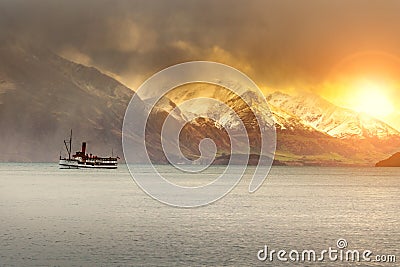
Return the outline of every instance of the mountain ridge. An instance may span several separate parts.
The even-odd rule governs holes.
[[[62,140],[69,134],[70,129],[74,129],[74,147],[80,147],[79,143],[82,139],[88,142],[89,149],[95,153],[107,155],[113,149],[122,157],[122,152],[119,139],[121,138],[120,131],[104,130],[105,127],[120,129],[125,108],[134,92],[117,81],[108,79],[108,76],[94,68],[71,62],[59,56],[44,48],[25,46],[18,44],[8,45],[2,44],[0,48],[0,53],[2,60],[0,64],[0,73],[5,81],[0,88],[4,88],[3,84],[13,84],[13,91],[0,89],[1,93],[0,98],[0,119],[2,136],[0,161],[54,161],[62,148]]]
[[[80,147],[79,141],[87,141],[89,150],[95,154],[108,155],[113,150],[122,157],[121,131],[126,107],[135,92],[116,80],[95,68],[72,62],[55,54],[47,49],[18,45],[0,44],[0,51],[0,125],[2,140],[0,144],[0,161],[33,162],[54,162],[63,148],[62,140],[66,138],[71,128],[74,130],[74,147]],[[233,111],[238,114],[245,122],[250,137],[251,153],[256,155],[260,145],[260,135],[258,127],[254,128],[256,117],[250,112],[254,109],[261,119],[259,128],[274,124],[277,131],[277,162],[293,165],[369,165],[394,153],[395,148],[400,142],[400,137],[396,135],[378,136],[370,136],[375,132],[370,130],[352,135],[337,135],[328,129],[329,123],[315,123],[323,116],[311,108],[311,113],[300,114],[301,109],[294,109],[301,101],[295,98],[290,103],[281,101],[292,97],[286,96],[266,97],[270,105],[270,110],[259,104],[263,99],[254,98],[250,93],[241,96],[251,103],[252,107],[247,106],[239,96],[219,90],[210,91],[200,90],[201,94],[221,100],[234,108],[231,112],[218,105],[192,111],[192,117],[199,114],[216,116],[218,122],[199,118],[195,119],[184,128],[180,137],[182,151],[188,158],[195,159],[199,157],[198,144],[205,137],[216,139],[219,159],[225,159],[230,150],[229,139],[221,126],[235,130],[237,126],[232,119]],[[153,162],[163,164],[168,163],[160,147],[160,129],[166,116],[184,98],[196,97],[200,94],[189,91],[175,98],[171,94],[154,108],[148,125],[149,133],[147,143]],[[136,109],[137,121],[144,121],[143,110],[149,108],[144,99]],[[185,119],[183,113],[174,118],[176,126],[179,120]],[[132,139],[139,140],[140,136],[132,132]],[[376,128],[381,129],[384,125],[378,122]],[[360,128],[360,122],[354,124]],[[323,103],[330,108],[330,103]],[[335,124],[337,120],[328,121]],[[138,163],[144,159],[137,158]],[[325,115],[330,112],[322,111]],[[348,117],[354,120],[355,116]]]
[[[266,99],[271,105],[276,106],[301,119],[306,124],[314,128],[331,136],[341,138],[370,138],[372,137],[385,138],[393,136],[399,136],[400,132],[395,129],[386,123],[371,116],[348,109],[337,106],[317,95],[309,93],[301,96],[293,96],[280,92],[276,92],[267,96]]]

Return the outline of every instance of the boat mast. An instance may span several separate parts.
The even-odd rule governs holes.
[[[72,146],[72,128],[71,130],[69,142],[69,147],[67,144],[66,140],[64,140],[64,144],[68,154],[68,159],[71,160]]]

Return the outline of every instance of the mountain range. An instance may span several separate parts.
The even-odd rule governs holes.
[[[230,109],[216,102],[192,106],[188,106],[172,119],[177,126],[180,120],[189,120],[179,135],[181,150],[186,157],[196,160],[200,155],[198,144],[204,137],[212,138],[217,145],[217,157],[226,157],[230,151],[230,139],[225,129],[237,130],[237,124],[234,119],[233,111],[242,119],[250,137],[251,154],[257,155],[260,145],[260,129],[275,125],[277,132],[277,162],[292,165],[372,165],[379,160],[393,154],[400,146],[400,133],[385,123],[369,116],[339,107],[316,95],[309,93],[297,96],[276,92],[266,96],[269,109],[263,104],[264,100],[250,91],[240,96],[215,85],[207,85],[199,83],[175,90],[163,97],[151,114],[147,123],[146,142],[151,159],[158,164],[167,162],[161,148],[161,128],[165,119],[173,108],[188,99],[201,96],[222,100]],[[0,44],[0,126],[1,135],[0,150],[0,161],[13,162],[55,162],[63,148],[63,140],[68,137],[69,130],[73,128],[74,142],[74,150],[78,150],[80,141],[87,141],[89,150],[94,154],[107,155],[113,150],[114,154],[123,155],[121,141],[121,130],[126,107],[135,92],[97,69],[72,62],[43,47],[34,47],[29,45],[10,42]],[[138,121],[145,120],[143,110],[149,106],[144,98],[136,108]],[[258,124],[252,110],[261,118]],[[133,141],[140,138],[133,133]],[[216,119],[200,118],[210,116]],[[252,103],[250,108],[245,102]],[[138,163],[144,159],[137,158]]]
[[[322,163],[326,165],[372,165],[378,160],[397,151],[400,146],[400,132],[385,123],[368,115],[337,106],[317,95],[309,93],[293,96],[278,91],[266,97],[275,118],[278,132],[278,157],[283,152],[282,156],[287,157],[286,152],[296,152],[288,157],[296,161],[301,157],[299,164],[317,164]],[[297,140],[290,148],[286,146]]]

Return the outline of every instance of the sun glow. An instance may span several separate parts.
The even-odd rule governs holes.
[[[358,84],[355,93],[355,102],[354,109],[359,112],[363,112],[378,118],[383,118],[393,113],[394,111],[394,107],[392,103],[386,94],[388,89],[383,85],[377,83],[364,81]]]

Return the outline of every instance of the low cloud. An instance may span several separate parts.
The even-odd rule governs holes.
[[[319,90],[320,86],[332,80],[332,71],[342,60],[362,51],[375,50],[396,56],[400,55],[400,36],[397,31],[400,20],[398,14],[399,2],[395,0],[366,2],[361,0],[333,1],[308,0],[304,1],[284,0],[280,1],[258,0],[251,1],[239,0],[187,0],[152,1],[138,0],[133,1],[121,0],[114,1],[100,0],[66,1],[36,0],[7,0],[0,2],[0,36],[3,40],[16,38],[46,46],[64,56],[81,63],[95,66],[105,72],[113,74],[133,89],[152,74],[174,64],[194,60],[210,60],[228,64],[246,73],[262,88],[288,90]]]

